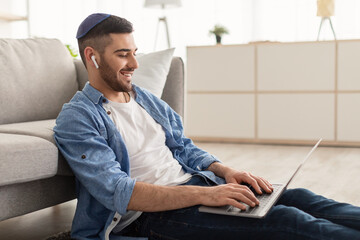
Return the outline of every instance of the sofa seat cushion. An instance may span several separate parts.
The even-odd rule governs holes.
[[[38,137],[15,134],[6,134],[0,133],[0,178],[0,186],[25,182],[51,177],[57,174],[58,150],[55,145],[48,141]]]
[[[55,125],[55,118],[50,120],[34,121],[30,122],[18,123],[8,124],[4,124],[0,125],[0,133],[4,133],[17,134],[33,136],[42,138],[55,144],[55,142],[53,137],[54,131],[53,133],[53,128]]]
[[[54,131],[53,133],[53,128],[55,125],[55,119],[47,120],[20,123],[6,124],[0,125],[0,133],[25,135],[29,136],[38,137],[48,141],[50,143],[56,148],[56,145],[53,137]],[[56,162],[57,163],[58,175],[68,176],[72,176],[73,174],[71,170],[66,161],[60,153],[58,153],[58,158]]]

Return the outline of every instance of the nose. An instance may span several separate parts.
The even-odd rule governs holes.
[[[128,63],[128,67],[130,68],[137,69],[139,66],[137,59],[136,60],[135,56],[132,56]]]

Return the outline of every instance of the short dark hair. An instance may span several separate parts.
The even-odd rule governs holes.
[[[133,33],[133,27],[132,23],[125,19],[117,16],[112,15],[101,22],[94,27],[82,37],[78,39],[79,51],[83,62],[86,68],[86,62],[84,54],[84,49],[89,46],[93,48],[101,54],[103,54],[106,46],[110,44],[111,40],[108,34],[115,33]]]

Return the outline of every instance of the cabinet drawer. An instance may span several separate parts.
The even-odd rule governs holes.
[[[360,90],[360,69],[359,65],[360,61],[360,41],[355,41],[353,42],[339,42],[338,45],[338,90]]]
[[[188,101],[186,119],[186,133],[188,136],[205,137],[237,138],[254,138],[254,130],[255,120],[254,111],[255,107],[254,102],[254,94],[249,94],[188,94]]]
[[[210,47],[188,48],[187,53],[187,57],[188,61],[187,66],[188,70],[187,79],[188,91],[200,91],[204,92],[209,91],[249,91],[254,90],[255,86],[254,73],[255,69],[254,56],[254,46],[247,46],[226,46]]]
[[[322,138],[325,140],[335,140],[334,109],[334,94],[260,94],[258,103],[259,103],[258,114],[259,118],[258,122],[259,126],[258,133],[260,139],[277,139],[300,140],[310,140]]]
[[[338,141],[360,141],[360,93],[355,94],[339,94],[338,99]]]
[[[317,91],[322,90],[329,91],[335,89],[335,43],[326,42],[324,43],[303,43],[281,44],[266,44],[258,46],[258,65],[257,69],[258,75],[258,89],[266,91],[302,91],[306,90]]]

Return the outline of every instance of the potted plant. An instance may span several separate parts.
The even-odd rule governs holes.
[[[209,32],[209,34],[214,34],[216,38],[216,42],[217,44],[221,44],[221,39],[224,34],[228,34],[229,32],[227,28],[221,25],[217,24],[216,24],[213,29],[212,28]]]

